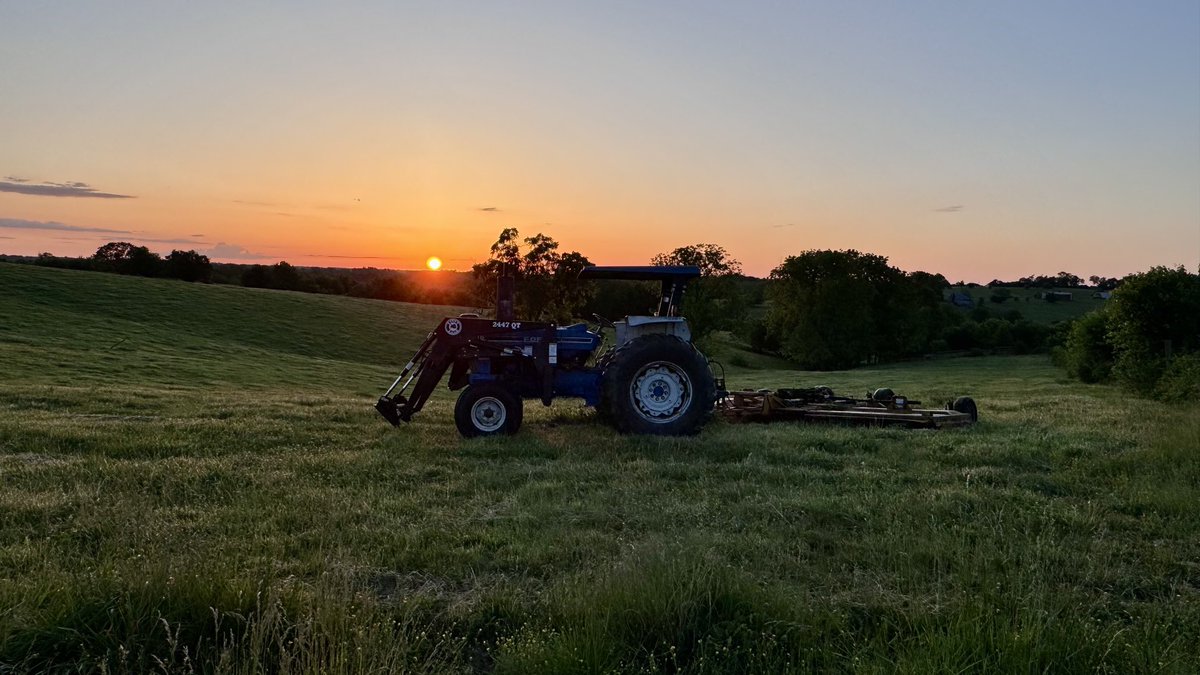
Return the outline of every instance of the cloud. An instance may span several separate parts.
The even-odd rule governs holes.
[[[138,242],[145,242],[169,244],[178,244],[201,245],[210,243],[189,238],[147,238],[139,236],[137,239]]]
[[[262,254],[251,252],[241,246],[233,244],[228,244],[224,242],[219,242],[210,249],[202,252],[212,258],[241,259],[247,259],[252,260],[268,258],[269,256]]]
[[[776,229],[781,228],[791,228],[797,226],[793,223],[788,223],[786,224],[778,224],[769,226]]]
[[[493,206],[489,207],[484,207],[477,209],[482,212],[488,212],[495,213],[502,212],[500,208]]]
[[[935,212],[944,213],[955,213],[960,211],[964,209],[964,205],[953,205],[944,207],[936,209],[935,208]]]
[[[313,257],[337,259],[354,259],[377,260],[396,260],[401,258],[398,256],[358,256],[318,254],[304,254],[308,257]]]
[[[9,239],[7,240],[15,239],[14,237],[8,236],[4,236],[0,235],[0,239]]]
[[[52,221],[37,221],[9,218],[0,218],[0,228],[53,230],[58,231],[88,232],[112,234],[133,234],[129,231],[104,228],[74,226]]]
[[[200,234],[192,234],[188,236],[195,238],[199,238],[204,236],[206,235]]]
[[[0,182],[0,192],[8,192],[39,196],[64,197],[85,197],[109,199],[127,199],[135,197],[129,195],[101,192],[85,183],[79,182],[67,182],[63,183],[49,182],[34,184],[25,179],[11,176]]]
[[[232,200],[233,203],[249,206],[278,208],[280,205],[275,203],[267,202],[243,200]]]

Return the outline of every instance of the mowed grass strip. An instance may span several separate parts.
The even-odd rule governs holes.
[[[370,407],[438,317],[457,310],[0,265],[0,566],[0,671],[390,672],[852,672],[907,671],[1195,672],[1200,666],[1200,410],[1127,398],[1116,389],[1070,382],[1040,357],[957,359],[830,373],[729,369],[732,387],[828,386],[852,394],[882,385],[933,404],[967,393],[979,400],[983,421],[972,429],[937,432],[831,426],[714,424],[695,439],[620,437],[572,401],[528,405],[525,426],[517,437],[464,442],[452,429],[453,393],[441,390],[411,425],[393,430]]]

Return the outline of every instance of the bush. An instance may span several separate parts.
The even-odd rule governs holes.
[[[1073,323],[1062,352],[1062,364],[1070,375],[1088,383],[1104,382],[1110,378],[1113,364],[1113,349],[1107,338],[1108,324],[1108,315],[1106,311],[1100,310],[1083,316]]]
[[[1191,401],[1200,400],[1200,353],[1193,353],[1188,355],[1174,358],[1169,361],[1155,387],[1155,398],[1168,402]]]
[[[773,334],[765,320],[759,319],[748,322],[747,335],[747,340],[752,351],[759,353],[772,354],[778,353],[780,345],[777,336]]]
[[[1110,318],[1108,336],[1114,355],[1113,374],[1129,388],[1142,393],[1153,393],[1173,355],[1185,355],[1200,349],[1200,275],[1188,273],[1184,268],[1155,267],[1147,272],[1126,277],[1106,307]]]
[[[1183,268],[1154,267],[1148,272],[1127,276],[1103,310],[1085,316],[1074,322],[1063,348],[1057,352],[1060,362],[1070,374],[1086,382],[1100,382],[1114,378],[1133,391],[1165,400],[1180,400],[1200,398],[1200,304],[1200,274],[1191,274]]]

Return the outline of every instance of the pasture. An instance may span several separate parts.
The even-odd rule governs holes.
[[[994,314],[1000,315],[1015,310],[1025,318],[1036,323],[1050,324],[1061,321],[1068,321],[1103,307],[1106,301],[1093,296],[1096,290],[1088,288],[1059,288],[1055,289],[1010,287],[991,288],[984,286],[969,287],[965,286],[955,286],[946,292],[947,298],[950,292],[967,293],[977,305],[981,305]],[[1052,302],[1038,297],[1046,291],[1053,291],[1071,294],[1072,300]],[[998,303],[990,300],[997,291],[1008,293],[1008,298]]]
[[[1127,398],[1118,388],[1072,383],[1043,356],[948,359],[830,373],[804,373],[752,355],[727,373],[731,387],[827,386],[853,394],[879,385],[933,404],[966,393],[979,401],[982,423],[970,429],[935,432],[829,426],[711,424],[698,438],[621,437],[569,400],[549,408],[527,401],[525,425],[517,437],[464,441],[453,431],[453,392],[441,389],[411,425],[393,430],[371,407],[436,319],[453,309],[0,264],[0,673],[15,672],[858,672],[1198,672],[1200,666],[1200,409]]]

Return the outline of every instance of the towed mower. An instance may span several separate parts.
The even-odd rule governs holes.
[[[895,394],[890,388],[881,388],[868,393],[865,399],[856,399],[837,395],[828,387],[820,386],[806,389],[750,390],[731,392],[720,401],[719,410],[723,417],[734,422],[804,421],[809,422],[823,421],[853,424],[902,426],[912,428],[937,428],[970,425],[978,420],[978,411],[974,400],[969,397],[960,397],[946,404],[944,409],[920,408],[920,402]]]

